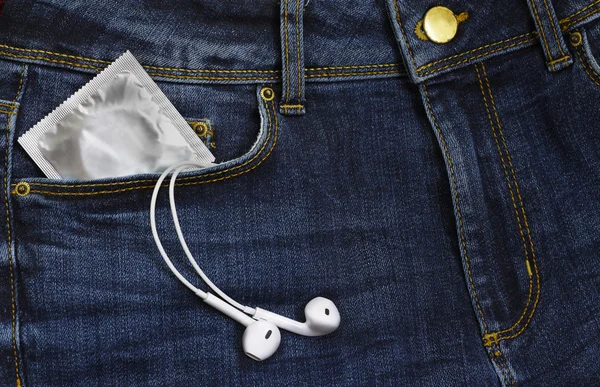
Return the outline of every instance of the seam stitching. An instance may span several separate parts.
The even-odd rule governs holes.
[[[570,15],[563,19],[565,22],[576,16],[594,6],[600,3],[600,0],[595,0],[595,1],[585,7],[574,13]]]
[[[469,58],[434,69],[428,71],[420,74],[422,76],[432,74],[443,70],[452,67],[465,63],[468,63],[472,61],[499,51],[529,43],[533,42],[535,39],[535,37],[531,37],[533,38],[516,43],[497,48]]]
[[[7,235],[7,253],[9,261],[9,271],[11,295],[11,337],[16,378],[15,382],[17,387],[21,387],[21,380],[19,368],[19,358],[17,349],[16,314],[15,283],[15,274],[13,270],[12,234],[10,217],[9,200],[9,193],[10,193],[7,176],[8,175],[9,159],[10,121],[12,116],[8,116],[5,130],[6,140],[5,165],[5,171],[3,181],[4,187]],[[12,102],[14,106],[22,93],[23,80],[26,66],[22,63],[17,93]]]
[[[514,167],[506,139],[504,135],[494,99],[489,85],[489,81],[485,68],[482,63],[482,71],[488,85],[488,90],[500,138],[502,143],[517,196],[521,213],[525,227],[526,235],[529,246],[529,250],[531,254],[531,260],[533,264],[536,281],[536,297],[532,309],[528,312],[528,316],[527,320],[521,328],[515,334],[508,336],[502,336],[502,334],[515,330],[524,318],[525,312],[521,317],[513,326],[507,329],[491,333],[489,334],[496,336],[496,342],[517,337],[527,328],[536,311],[540,296],[541,288],[534,243],[533,242],[531,231],[527,218],[523,199],[520,190]],[[530,285],[533,280],[530,276]]]
[[[575,20],[570,21],[569,23],[565,23],[565,25],[561,28],[564,30],[566,30],[577,23],[599,12],[600,12],[600,8],[597,8],[582,16]]]
[[[529,252],[525,236],[523,230],[523,225],[520,218],[516,201],[504,153],[501,147],[496,129],[494,124],[488,103],[479,67],[475,64],[475,70],[476,70],[482,96],[490,126],[501,162],[506,181],[507,187],[509,191],[517,223],[518,229],[523,246],[526,261],[529,261]],[[533,289],[533,284],[530,277],[529,284],[528,297],[523,312],[518,320],[511,328],[494,333],[507,332],[518,326],[526,315],[530,306]],[[487,92],[490,96],[490,102],[492,98],[491,89],[487,76],[487,73],[484,72],[487,86]],[[485,71],[485,66],[481,63],[481,71]],[[495,113],[496,113],[495,105],[493,108]]]
[[[422,71],[437,64],[497,45],[516,40],[525,37],[530,37],[528,41],[517,44],[504,47],[504,49],[513,47],[533,41],[538,33],[534,32],[531,32],[498,42],[492,43],[458,54],[435,61],[416,68],[417,74],[422,76],[431,74],[466,62],[462,61],[437,69],[421,74]],[[143,67],[151,69],[181,72],[247,73],[269,73],[278,74],[279,70],[223,70],[201,69],[193,69],[166,67],[144,65]],[[1,48],[28,53],[42,53],[50,55],[109,65],[110,61],[65,54],[43,50],[22,48],[5,45],[0,45]],[[594,2],[559,21],[562,31],[569,29],[573,25],[586,18],[600,11],[600,8],[594,9],[573,21],[572,19],[577,16],[600,3],[600,0],[595,0]],[[94,66],[65,61],[57,60],[40,56],[25,56],[12,54],[4,51],[0,51],[0,55],[4,55],[10,57],[43,60],[48,62],[65,64],[70,66],[88,68],[101,71],[103,67]],[[372,65],[334,66],[311,68],[307,68],[306,71],[316,71],[353,68],[354,69],[376,67],[386,67],[399,66],[399,64],[376,64]],[[399,12],[397,0],[394,0],[397,16],[401,31],[405,39],[413,63],[413,67],[416,67],[414,56],[406,37],[404,29],[399,18]],[[273,79],[247,78],[223,78],[220,80],[262,80],[266,81],[279,79],[275,75]],[[474,60],[486,55],[499,51],[500,50],[492,50],[484,54],[473,57],[468,61]],[[157,76],[169,77],[165,74],[153,74]],[[219,80],[207,76],[206,80]]]
[[[457,66],[502,50],[533,42],[537,36],[537,32],[531,32],[498,42],[492,43],[458,54],[429,63],[417,68],[417,73],[421,76],[429,75],[447,69],[447,68]],[[483,49],[517,40],[522,38],[527,38],[524,41],[504,46],[500,48],[494,49],[472,57],[446,65],[443,67],[433,69],[423,73],[423,70],[436,65],[456,58],[460,58],[472,53],[483,50]],[[566,30],[580,21],[591,16],[596,13],[600,12],[600,8],[597,8],[581,16],[575,20],[570,19],[583,11],[581,10],[559,21],[562,30]],[[596,0],[595,2],[587,6],[588,9],[600,3],[600,0]]]
[[[594,69],[592,68],[588,68],[587,60],[588,62],[587,54],[582,55],[581,50],[577,47],[576,52],[578,57],[585,71],[585,72],[592,82],[593,82],[598,86],[600,86],[600,82],[598,81],[597,77],[600,78],[600,74],[596,73]]]
[[[492,43],[458,54],[453,55],[433,62],[431,62],[416,69],[419,72],[442,62],[457,58],[494,46],[514,41],[519,39],[524,38],[534,39],[536,34],[535,32],[532,32],[520,35],[515,37]]]
[[[562,47],[562,43],[558,36],[555,24],[555,20],[553,17],[549,8],[547,0],[543,0],[546,10],[548,17],[548,19],[551,25],[554,34],[555,40],[560,52],[561,52],[562,57],[566,56],[565,52],[564,52]]]
[[[285,104],[289,103],[290,80],[289,67],[289,51],[288,28],[288,0],[284,0],[284,19],[283,24],[284,22],[285,40],[285,65],[283,73],[285,77],[285,86],[284,90],[285,98]],[[287,113],[287,109],[285,107],[283,112]]]
[[[301,58],[300,35],[300,24],[299,20],[300,10],[300,0],[297,0],[296,7],[296,36],[297,58],[298,83],[297,98],[298,98],[297,105],[301,107],[298,107],[298,114],[300,114],[302,110],[302,105],[301,92],[302,89],[301,84],[302,80],[301,75],[302,77],[301,70]]]
[[[267,159],[275,147],[277,141],[279,130],[279,121],[273,103],[270,104],[273,113],[275,124],[275,132],[273,141],[267,154],[254,165],[247,169],[242,170],[234,174],[224,176],[209,180],[197,180],[218,175],[238,169],[247,165],[257,158],[262,155],[263,151],[271,139],[272,129],[272,119],[269,113],[269,102],[265,102],[268,122],[267,137],[260,150],[252,158],[241,164],[215,173],[198,176],[186,177],[177,180],[190,180],[194,179],[198,181],[175,184],[181,186],[195,185],[209,183],[225,180],[251,171],[260,165],[263,161]],[[109,190],[93,192],[67,192],[31,189],[30,193],[44,194],[62,196],[84,196],[116,193],[142,189],[150,189],[155,187],[151,185],[149,186],[136,186],[113,190]],[[73,185],[69,186],[65,185],[40,184],[30,183],[31,187],[40,186],[50,186],[66,188],[73,187],[77,188],[87,186],[95,186],[94,184],[82,185]],[[147,180],[140,180],[140,182],[151,182],[156,180],[149,179]]]
[[[437,121],[430,101],[428,92],[425,84],[423,84],[423,90],[427,104],[427,108],[432,118],[432,120],[437,131],[444,150],[445,155],[448,162],[448,169],[449,169],[452,182],[452,187],[454,194],[454,201],[459,222],[458,230],[460,235],[462,250],[469,280],[470,287],[473,293],[476,306],[481,319],[485,334],[487,334],[488,330],[487,326],[475,287],[474,281],[472,275],[471,267],[467,253],[466,239],[463,224],[462,216],[459,203],[459,194],[454,169],[454,167],[448,147],[439,125]]]
[[[515,386],[515,380],[508,366],[505,358],[504,355],[501,350],[499,345],[496,345],[496,351],[498,351],[500,355],[500,360],[502,363],[508,377],[510,386],[513,387]]]
[[[415,59],[409,42],[402,23],[400,15],[400,12],[397,0],[394,0],[394,4],[396,12],[396,18],[405,42],[410,56],[411,58],[413,69],[417,72]]]

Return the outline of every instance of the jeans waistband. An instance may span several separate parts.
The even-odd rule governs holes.
[[[279,0],[254,0],[250,2],[235,2],[183,0],[168,2],[153,0],[11,0],[6,2],[0,25],[0,58],[43,64],[97,73],[127,49],[131,50],[153,77],[181,82],[200,83],[251,83],[280,82],[282,75],[282,14]],[[523,1],[445,0],[439,3],[457,13],[468,12],[468,19],[460,23],[456,37],[446,45],[420,39],[415,32],[415,27],[432,5],[428,2],[408,0],[381,0],[366,2],[362,0],[328,1],[312,0],[303,10],[302,59],[288,66],[299,65],[304,69],[305,81],[351,80],[372,77],[393,77],[409,73],[414,81],[418,82],[486,58],[543,42],[538,31],[545,32],[549,62],[561,58],[556,57],[562,48],[553,31],[552,18],[536,21],[530,9],[532,1],[541,16],[546,17],[548,0],[531,0]],[[600,0],[554,0],[552,4],[558,27],[563,32],[600,15]],[[287,5],[294,8],[297,2],[290,0]],[[290,86],[299,80],[290,78]],[[299,89],[290,89],[296,96]]]
[[[420,82],[442,73],[502,54],[538,43],[543,45],[549,69],[555,71],[569,64],[570,58],[561,33],[600,16],[600,0],[537,0],[515,1],[507,0],[493,1],[477,0],[473,1],[455,0],[444,0],[442,5],[453,11],[456,15],[463,14],[463,21],[459,24],[456,36],[447,44],[438,44],[424,39],[417,29],[424,15],[431,6],[422,1],[422,7],[409,0],[386,0],[394,31],[401,48],[408,72],[415,82]]]

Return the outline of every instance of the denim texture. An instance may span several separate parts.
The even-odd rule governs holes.
[[[281,114],[282,82],[280,2],[177,1],[177,5],[154,1],[9,0],[0,19],[0,161],[4,221],[0,225],[0,385],[5,386],[324,385],[543,386],[600,385],[600,263],[600,138],[598,134],[600,87],[600,0],[552,1],[560,30],[548,45],[564,43],[573,64],[549,70],[547,52],[528,3],[447,0],[444,4],[456,13],[469,12],[454,40],[441,46],[418,38],[413,28],[432,4],[421,1],[310,1],[303,14],[305,115]],[[283,332],[280,351],[262,364],[245,357],[241,349],[242,326],[211,309],[177,281],[162,260],[151,238],[148,211],[156,174],[90,181],[47,180],[15,140],[125,50],[131,49],[187,121],[210,121],[216,140],[212,152],[222,164],[202,171],[182,174],[175,193],[180,221],[190,249],[206,273],[223,291],[242,302],[301,320],[306,302],[319,295],[335,301],[343,320],[336,333],[321,337],[303,337]],[[156,207],[162,242],[183,274],[199,288],[206,289],[187,262],[175,237],[165,193]],[[273,88],[276,98],[264,99],[263,88]],[[22,196],[16,188],[26,182],[30,190]]]

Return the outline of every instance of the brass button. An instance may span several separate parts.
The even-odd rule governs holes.
[[[573,32],[570,36],[570,41],[573,46],[576,47],[580,46],[582,44],[583,38],[581,34],[581,33],[577,32]]]
[[[16,185],[15,189],[15,193],[19,196],[26,196],[28,195],[30,191],[30,187],[28,183],[26,182],[20,182]]]
[[[273,89],[269,88],[270,87],[266,87],[261,90],[261,94],[262,98],[266,101],[270,101],[274,99],[275,95]]]
[[[441,6],[437,6],[428,10],[423,19],[423,30],[429,39],[430,40],[437,43],[446,43],[452,40],[456,35],[458,27],[458,20],[454,13],[448,8]]]

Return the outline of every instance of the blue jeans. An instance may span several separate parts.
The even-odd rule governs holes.
[[[4,220],[0,225],[0,381],[3,386],[323,385],[541,385],[564,386],[600,384],[600,97],[600,0],[469,1],[447,0],[440,4],[463,16],[450,43],[432,43],[419,27],[430,2],[400,0],[352,1],[261,1],[7,0],[0,21],[0,160]],[[343,320],[334,334],[315,338],[283,333],[280,350],[262,364],[246,357],[241,350],[242,326],[211,309],[173,277],[152,242],[148,212],[155,174],[89,181],[50,180],[45,177],[15,140],[127,49],[131,50],[183,116],[206,138],[220,165],[181,176],[176,193],[180,220],[191,251],[214,282],[238,301],[302,320],[305,302],[319,295],[335,301]],[[163,243],[181,272],[197,286],[206,289],[183,255],[172,226],[165,193],[158,202],[157,220]],[[264,88],[273,88],[276,98],[265,98]]]

